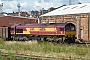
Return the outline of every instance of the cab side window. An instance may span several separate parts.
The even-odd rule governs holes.
[[[64,31],[64,28],[60,28],[60,31]]]

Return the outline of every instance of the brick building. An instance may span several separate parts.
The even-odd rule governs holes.
[[[88,40],[86,41],[90,40],[90,3],[85,3],[87,4],[78,4],[74,5],[64,6],[55,10],[43,15],[41,15],[40,19],[40,23],[61,23],[70,22],[74,24],[75,26],[76,24],[76,34],[77,38],[85,40]]]
[[[37,25],[38,21],[36,18],[29,18],[16,16],[0,16],[0,27],[5,26],[9,27],[10,26],[14,24],[35,24],[36,23]]]

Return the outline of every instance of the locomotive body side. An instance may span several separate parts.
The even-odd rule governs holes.
[[[47,41],[45,40],[52,41],[65,41],[63,40],[68,41],[67,39],[69,38],[73,38],[74,35],[75,37],[75,30],[71,30],[71,29],[75,29],[75,26],[72,24],[67,23],[63,23],[55,24],[57,23],[53,24],[35,24],[23,25],[13,26],[10,28],[14,31],[11,31],[12,39],[17,40],[32,40],[30,39],[35,40],[33,39],[38,40],[43,40]]]
[[[35,25],[32,25],[28,26],[16,26],[16,28],[14,27],[12,27],[12,30],[15,30],[10,33],[12,34],[23,34],[21,35],[25,34],[36,35],[65,35],[65,30],[64,26],[59,26],[47,25],[41,26],[43,25],[39,25],[33,26]],[[15,32],[16,29],[16,33]]]

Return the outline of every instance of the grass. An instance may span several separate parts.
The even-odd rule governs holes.
[[[30,42],[30,41],[23,42],[11,41],[13,42],[9,41],[3,41],[1,38],[0,41],[0,53],[7,53],[22,54],[36,56],[51,57],[53,57],[63,59],[68,59],[66,58],[71,59],[71,58],[74,59],[85,59],[83,60],[88,59],[90,59],[89,56],[90,56],[89,52],[90,54],[90,45],[86,46],[88,45],[84,45],[72,44],[60,44],[48,42],[41,42],[39,43],[35,41]],[[10,57],[12,57],[11,55]]]

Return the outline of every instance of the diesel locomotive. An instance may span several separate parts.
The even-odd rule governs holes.
[[[74,24],[70,23],[48,23],[46,24],[24,24],[26,25],[20,24],[16,24],[10,27],[10,32],[12,41],[13,40],[20,40],[18,41],[25,40],[23,41],[30,40],[45,41],[49,41],[62,42],[66,42],[71,43],[75,42],[76,28]]]

